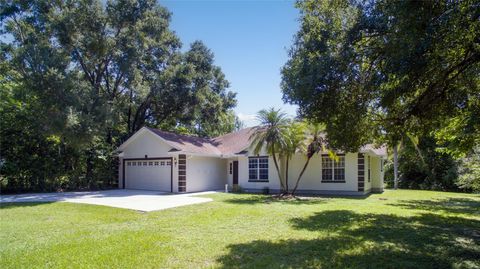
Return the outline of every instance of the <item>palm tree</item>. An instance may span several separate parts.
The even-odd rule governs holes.
[[[288,180],[289,182],[289,162],[294,154],[300,151],[301,152],[305,151],[306,146],[305,141],[305,137],[306,125],[304,122],[292,121],[288,126],[286,130],[286,145],[282,150],[281,154],[285,159],[285,182],[286,194],[289,190]]]
[[[279,178],[282,192],[285,190],[280,169],[278,163],[277,154],[281,153],[287,144],[287,140],[286,133],[289,120],[284,112],[279,109],[278,110],[273,107],[267,110],[263,109],[257,113],[257,119],[260,123],[259,126],[255,127],[253,132],[250,138],[254,147],[254,153],[258,155],[265,145],[268,154],[272,156]]]
[[[397,190],[398,188],[398,145],[399,147],[398,143],[395,143],[393,147],[393,151],[394,169],[394,189]]]
[[[423,155],[418,145],[419,145],[419,141],[418,137],[408,132],[403,134],[398,142],[393,143],[393,154],[394,176],[394,189],[397,190],[398,188],[398,183],[399,179],[398,174],[399,167],[398,158],[399,151],[401,151],[405,145],[405,141],[410,141],[414,147],[418,154],[420,158],[423,165],[426,165]]]
[[[310,161],[313,156],[318,153],[326,150],[326,141],[322,136],[322,132],[325,128],[319,124],[308,124],[307,131],[305,136],[305,140],[307,145],[305,153],[306,153],[307,159],[302,170],[301,171],[298,177],[294,188],[292,191],[292,195],[294,195],[298,187],[300,181],[309,164]],[[335,154],[332,151],[329,155],[334,157]]]

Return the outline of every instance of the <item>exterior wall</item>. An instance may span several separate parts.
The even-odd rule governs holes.
[[[239,156],[237,159],[239,163],[238,168],[238,185],[246,191],[254,191],[256,192],[261,191],[265,188],[269,188],[269,190],[273,192],[277,192],[281,189],[278,174],[272,157],[270,155],[268,160],[269,165],[268,176],[269,177],[268,182],[261,182],[249,181],[248,156]],[[264,146],[258,155],[253,154],[254,151],[252,147],[248,149],[250,157],[264,156],[268,155]],[[280,166],[280,160],[278,160],[279,164]],[[232,180],[233,182],[233,175]]]
[[[280,184],[273,160],[273,159],[270,155],[269,160],[269,166],[268,175],[269,179],[268,182],[250,182],[249,180],[248,157],[244,156],[238,157],[239,165],[239,186],[247,191],[252,190],[262,191],[266,187],[273,191],[277,191],[280,190]],[[263,154],[259,156],[264,156]]]
[[[149,158],[156,157],[170,157],[167,154],[171,147],[165,143],[162,142],[156,135],[149,132],[150,131],[145,131],[141,136],[129,143],[126,147],[123,152],[124,155],[123,158],[144,158],[146,154]]]
[[[370,182],[368,182],[368,155],[365,153],[365,187],[364,191],[358,191],[358,153],[347,153],[345,156],[345,183],[322,183],[321,174],[322,174],[321,155],[315,155],[311,160],[299,184],[297,191],[301,193],[331,194],[350,195],[361,195],[366,194],[372,191],[377,191],[383,184],[383,174],[380,170],[380,158],[375,156],[370,156],[370,165],[371,173]],[[238,157],[239,163],[239,185],[246,191],[253,191],[260,192],[267,186],[271,192],[278,192],[280,189],[280,185],[277,172],[274,165],[272,156],[269,159],[269,178],[268,182],[250,182],[248,179],[248,156]],[[297,178],[306,161],[306,157],[299,154],[292,157],[289,163],[289,189],[291,190],[294,186]],[[227,182],[231,187],[231,176],[227,174]],[[225,166],[228,172],[228,163],[233,160],[228,160]]]
[[[365,154],[365,176],[364,174],[365,182],[364,193],[370,193],[371,191],[372,181],[372,177],[373,167],[371,166],[371,162],[373,162],[373,158],[371,155]],[[368,170],[370,164],[370,179],[368,176]]]
[[[187,177],[186,186],[187,192],[193,192],[211,190],[223,190],[227,181],[226,176],[228,171],[225,169],[227,160],[214,157],[207,157],[193,156],[189,155],[191,156],[187,156],[187,169],[186,173]]]
[[[373,157],[371,158],[372,162],[371,166],[372,170],[372,192],[382,192],[383,190],[384,172],[382,167],[381,169],[381,163],[382,159],[379,157]]]
[[[236,158],[229,158],[231,159],[226,160],[226,164],[225,168],[226,174],[227,175],[226,178],[227,179],[226,184],[228,184],[229,190],[231,190],[233,185],[233,161],[235,161],[238,159]],[[232,164],[232,174],[229,173],[230,168],[230,164]]]
[[[347,153],[345,156],[345,183],[321,183],[321,177],[322,173],[321,156],[317,154],[318,155],[313,156],[299,184],[298,190],[301,192],[326,191],[335,191],[344,193],[351,192],[358,192],[357,175],[357,153]],[[306,161],[306,156],[300,155],[296,155],[290,160],[289,171],[289,184],[290,188],[293,188],[297,178]]]
[[[172,181],[172,185],[173,193],[178,193],[178,158],[179,160],[178,155],[173,155],[173,160],[172,164],[173,166]]]

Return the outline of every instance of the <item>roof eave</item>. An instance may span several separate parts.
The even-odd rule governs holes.
[[[167,152],[168,155],[175,155],[182,154],[194,156],[207,157],[222,157],[222,155],[221,154],[201,153],[185,151],[179,150],[180,151]]]
[[[374,151],[375,150],[369,149],[366,149],[358,151],[361,153],[365,153],[380,157],[384,157],[388,155],[384,154],[379,154]]]
[[[225,159],[229,158],[240,157],[248,156],[248,152],[242,153],[244,151],[237,153],[224,154],[220,156]]]

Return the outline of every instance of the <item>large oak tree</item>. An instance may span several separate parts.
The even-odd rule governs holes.
[[[466,153],[479,143],[480,124],[480,3],[476,1],[356,1],[342,0],[336,1],[306,0],[297,2],[301,15],[301,25],[290,53],[290,58],[282,70],[282,88],[285,101],[299,105],[300,114],[326,125],[329,143],[336,148],[355,151],[363,144],[375,138],[382,138],[395,145],[407,134],[432,133],[442,140],[446,149],[452,152]]]
[[[8,0],[0,3],[1,58],[2,62],[1,95],[9,100],[1,103],[1,112],[8,113],[8,117],[2,117],[1,133],[2,145],[1,168],[3,179],[29,180],[28,176],[20,178],[20,174],[31,174],[30,181],[34,183],[39,175],[38,169],[20,168],[26,154],[43,161],[40,147],[25,148],[18,136],[30,141],[33,135],[45,145],[53,143],[61,149],[58,155],[44,161],[54,162],[70,173],[40,173],[42,180],[63,177],[70,178],[73,170],[83,186],[94,186],[96,181],[115,177],[115,163],[114,148],[144,125],[203,136],[212,136],[231,131],[235,128],[236,119],[232,110],[236,103],[235,93],[229,90],[229,84],[220,68],[214,64],[214,55],[201,41],[194,42],[184,54],[180,49],[182,44],[174,32],[169,29],[171,14],[154,0],[129,0],[103,1],[99,0],[63,1],[42,0],[38,1],[26,1]]]

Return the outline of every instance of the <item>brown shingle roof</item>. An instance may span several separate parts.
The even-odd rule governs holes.
[[[211,155],[231,155],[239,152],[249,147],[249,139],[252,133],[252,128],[247,128],[211,139],[177,134],[147,127],[151,131],[159,136],[167,142],[171,146],[177,150],[184,152]]]
[[[213,145],[211,139],[192,136],[182,135],[146,127],[151,131],[161,137],[168,144],[174,148],[180,151],[191,153],[203,154],[208,155],[221,155],[220,151],[217,147]]]
[[[238,153],[246,149],[250,146],[250,138],[254,131],[254,126],[249,128],[245,128],[238,131],[226,134],[212,139],[212,143],[221,151],[223,155],[230,155]]]
[[[147,127],[147,129],[159,136],[167,143],[176,150],[187,153],[217,156],[232,155],[239,153],[244,150],[248,149],[250,145],[250,138],[254,131],[254,127],[246,128],[214,138],[204,138],[177,134]],[[360,152],[373,151],[376,155],[386,156],[386,147],[382,146],[376,149],[373,144],[368,144],[361,148]]]

